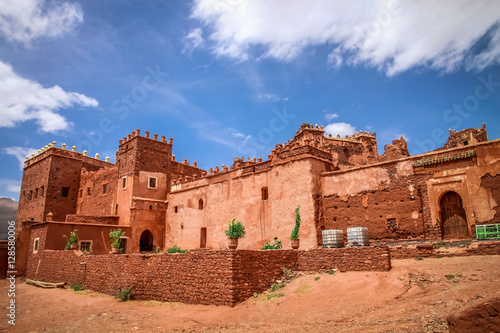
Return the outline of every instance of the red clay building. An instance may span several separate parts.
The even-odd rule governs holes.
[[[243,221],[248,234],[240,241],[240,249],[258,249],[275,237],[287,241],[295,222],[295,207],[301,206],[301,248],[312,248],[321,245],[321,232],[325,229],[345,229],[349,227],[368,227],[371,241],[415,239],[469,238],[474,236],[474,225],[500,222],[497,204],[500,200],[500,139],[488,141],[485,127],[450,132],[449,140],[442,149],[411,157],[403,137],[386,146],[384,154],[378,155],[375,133],[361,132],[346,138],[325,136],[323,127],[303,123],[294,137],[285,144],[277,144],[266,160],[235,158],[232,166],[223,165],[207,171],[198,168],[195,162],[177,162],[172,154],[173,141],[137,131],[120,140],[115,164],[77,152],[55,147],[55,143],[45,147],[25,162],[17,221],[18,271],[24,271],[28,251],[48,249],[62,250],[66,243],[64,236],[77,228],[80,248],[98,254],[110,252],[109,231],[119,228],[126,232],[122,245],[126,253],[164,249],[176,244],[185,249],[209,248],[214,249],[226,248],[227,241],[224,231],[228,220],[235,217]]]

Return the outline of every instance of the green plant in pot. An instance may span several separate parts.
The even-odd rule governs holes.
[[[233,219],[229,221],[227,229],[225,231],[226,236],[229,238],[229,246],[228,244],[229,249],[236,249],[238,245],[238,240],[239,238],[243,238],[245,234],[245,228],[241,222],[236,220],[234,217]]]
[[[74,231],[70,232],[70,237],[68,237],[65,235],[62,236],[65,237],[67,241],[65,248],[67,250],[76,250],[78,242],[79,242],[79,238],[76,232],[79,230],[75,229]]]
[[[300,213],[300,205],[298,205],[295,211],[296,215],[296,221],[290,237],[291,241],[291,245],[293,249],[298,249],[300,244],[300,236],[299,232],[301,220]]]
[[[111,245],[112,251],[113,254],[117,254],[120,253],[120,248],[119,250],[121,238],[122,237],[125,235],[125,232],[122,232],[121,229],[117,229],[110,232],[109,236],[113,239],[113,241]]]

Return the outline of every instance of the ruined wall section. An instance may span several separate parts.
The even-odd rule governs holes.
[[[404,138],[401,135],[400,139],[394,140],[393,139],[392,144],[385,145],[385,150],[383,155],[379,156],[379,161],[383,162],[384,161],[389,161],[396,160],[401,158],[410,156],[408,149],[407,144]]]
[[[396,163],[387,163],[367,168],[363,168],[342,172],[327,173],[323,175],[322,182],[323,197],[322,202],[322,218],[318,238],[319,240],[321,235],[320,231],[324,229],[332,229],[343,230],[346,238],[346,230],[350,227],[368,227],[371,240],[376,241],[398,239],[405,239],[424,238],[428,232],[430,216],[424,203],[428,201],[425,176],[412,174],[411,161],[401,161]]]
[[[449,137],[447,141],[441,149],[459,148],[479,143],[488,141],[487,131],[484,122],[481,128],[470,128],[459,131],[449,129]]]

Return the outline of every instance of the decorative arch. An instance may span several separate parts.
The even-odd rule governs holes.
[[[153,251],[153,236],[151,232],[147,229],[143,231],[140,238],[140,251]]]
[[[439,200],[439,205],[441,213],[441,220],[442,234],[443,238],[468,238],[470,237],[467,220],[465,209],[463,207],[463,202],[461,196],[457,193],[453,191],[447,191],[442,194]]]

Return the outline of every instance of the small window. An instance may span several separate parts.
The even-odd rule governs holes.
[[[153,208],[153,206],[151,205],[149,205],[149,210],[152,210]]]
[[[157,178],[155,177],[148,177],[148,188],[156,188],[157,186]]]
[[[199,210],[202,210],[204,208],[204,204],[202,199],[200,199],[199,202]]]
[[[62,187],[61,194],[62,197],[67,197],[69,196],[69,192],[70,188],[68,187]]]
[[[262,187],[262,200],[268,200],[268,188],[266,187]]]
[[[103,184],[102,187],[102,193],[105,194],[107,193],[107,184]]]
[[[115,215],[118,215],[118,204],[116,204],[115,207]]]
[[[87,187],[87,195],[91,195],[91,191],[90,187]]]
[[[123,176],[125,177],[122,177],[122,188],[125,189],[126,189],[127,183],[127,176]]]
[[[23,190],[23,196],[26,196],[26,191]]]
[[[81,188],[79,191],[79,197],[81,198],[83,195],[83,191]]]
[[[469,145],[468,144],[468,141],[464,141],[463,144],[465,146]]]
[[[78,242],[80,243],[80,244],[79,248],[81,252],[90,252],[92,249],[92,241],[86,240]]]
[[[44,186],[41,186],[40,191],[40,196],[42,196],[43,198],[44,194]]]
[[[39,244],[39,237],[38,237],[34,239],[33,249],[33,253],[36,254],[38,252]]]
[[[28,197],[28,200],[32,200],[33,196],[33,190],[30,190]]]
[[[174,208],[174,212],[177,213],[178,213],[178,206],[175,206]]]
[[[37,187],[35,190],[34,198],[37,198],[38,196],[39,189]]]

